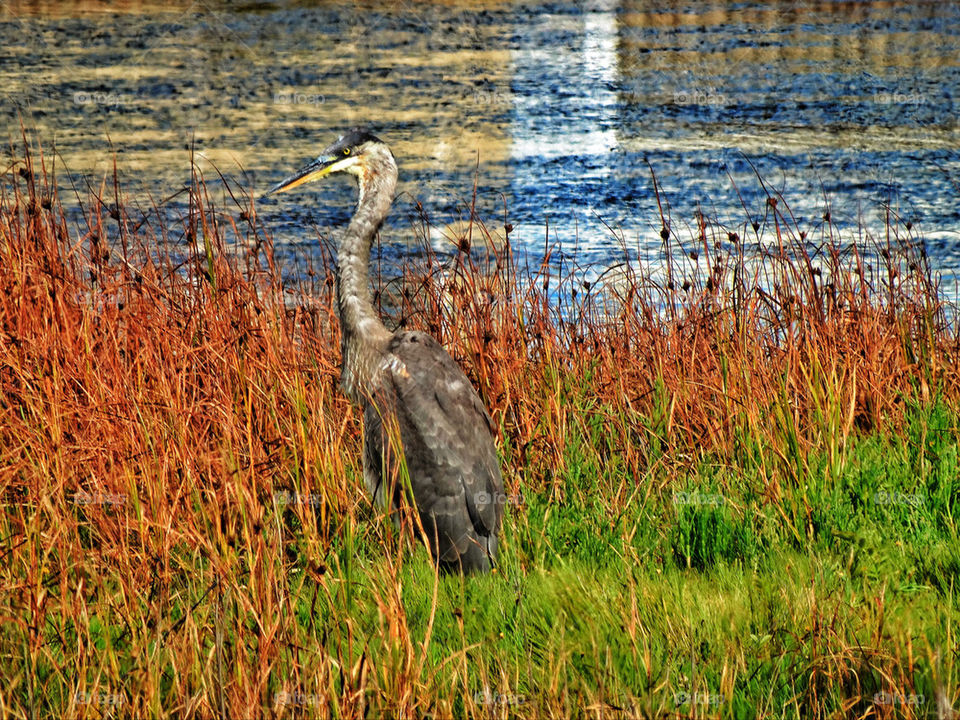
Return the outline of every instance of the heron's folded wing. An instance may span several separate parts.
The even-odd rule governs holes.
[[[438,496],[456,494],[453,484],[459,478],[470,518],[477,531],[486,536],[497,533],[503,499],[502,480],[493,439],[493,424],[476,391],[462,371],[445,350],[429,335],[419,332],[407,332],[396,334],[387,349],[396,360],[387,364],[395,391],[402,436],[412,432],[415,437],[403,437],[408,463],[433,468],[434,477],[423,479],[434,484],[433,490]],[[424,458],[410,457],[410,453],[424,453]]]

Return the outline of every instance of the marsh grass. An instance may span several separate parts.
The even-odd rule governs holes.
[[[497,425],[509,507],[498,570],[487,577],[437,577],[426,556],[370,506],[361,479],[359,415],[338,392],[339,345],[331,265],[310,268],[294,289],[286,284],[254,205],[239,192],[217,204],[197,173],[182,221],[172,224],[135,209],[116,184],[76,196],[85,217],[79,228],[68,223],[48,160],[26,143],[4,176],[0,207],[0,662],[3,717],[731,717],[947,717],[960,698],[957,626],[960,369],[958,335],[915,232],[892,216],[888,227],[845,238],[829,220],[801,230],[775,193],[737,229],[698,219],[682,239],[663,203],[664,274],[622,269],[593,284],[519,263],[509,245],[479,258],[463,245],[444,261],[427,250],[391,296],[390,322],[434,333],[475,382]]]

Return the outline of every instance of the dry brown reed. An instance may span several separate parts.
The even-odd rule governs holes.
[[[384,571],[378,592],[384,631],[397,655],[388,666],[351,645],[363,636],[344,618],[347,646],[341,656],[311,645],[287,585],[310,581],[332,602],[348,602],[349,588],[329,576],[351,576],[330,545],[358,536],[369,510],[358,479],[359,417],[338,391],[339,346],[331,263],[290,294],[252,202],[241,197],[229,212],[213,204],[201,177],[193,184],[182,228],[159,227],[133,211],[116,185],[82,198],[83,231],[68,223],[49,161],[28,146],[4,176],[0,208],[0,494],[4,499],[3,531],[2,667],[7,669],[0,714],[10,717],[92,717],[115,701],[118,717],[247,717],[286,692],[288,717],[313,704],[352,718],[364,716],[374,690],[389,712],[408,716],[447,710],[422,647],[412,642],[394,574]],[[427,252],[420,266],[408,268],[392,322],[432,332],[469,373],[500,429],[508,493],[557,493],[570,438],[604,427],[605,444],[586,446],[604,462],[615,456],[625,472],[605,500],[612,516],[630,493],[656,494],[707,456],[735,465],[756,462],[773,504],[785,485],[802,477],[809,452],[827,450],[830,473],[842,469],[849,437],[871,429],[897,433],[909,402],[934,398],[960,410],[960,343],[915,233],[893,220],[880,237],[841,238],[828,218],[807,236],[792,222],[782,198],[770,196],[767,232],[758,244],[706,221],[682,244],[664,219],[665,275],[628,270],[586,288],[580,278],[523,269],[509,246],[480,261],[464,248],[446,263]],[[227,245],[226,235],[249,240],[242,253]]]

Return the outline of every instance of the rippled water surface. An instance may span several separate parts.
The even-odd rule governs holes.
[[[734,230],[763,220],[765,196],[756,174],[787,200],[801,228],[817,232],[826,208],[837,226],[881,234],[890,208],[922,236],[948,295],[955,298],[960,257],[960,171],[957,93],[960,88],[960,9],[953,3],[872,2],[696,3],[667,2],[338,4],[177,2],[162,3],[0,3],[0,106],[10,139],[17,139],[20,119],[57,153],[62,174],[98,184],[117,162],[131,194],[160,201],[189,181],[191,140],[200,154],[197,166],[213,179],[213,168],[257,193],[299,166],[350,125],[367,124],[392,145],[401,166],[401,193],[385,236],[386,247],[402,248],[420,204],[438,227],[463,217],[476,185],[478,214],[490,225],[511,223],[514,243],[540,253],[546,240],[577,249],[578,262],[596,272],[626,257],[640,264],[658,262],[661,221],[651,175],[655,173],[679,238],[690,237],[696,210]],[[260,201],[261,216],[284,247],[303,253],[320,233],[332,233],[350,217],[354,189],[344,181]]]

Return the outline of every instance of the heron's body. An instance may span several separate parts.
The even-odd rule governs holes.
[[[381,321],[371,301],[369,282],[369,259],[372,240],[389,211],[396,189],[397,165],[388,147],[365,131],[353,130],[326,149],[319,159],[272,190],[283,190],[339,170],[355,175],[359,191],[358,207],[338,246],[337,294],[342,336],[342,362],[341,385],[346,395],[364,409],[364,478],[375,500],[396,508],[402,502],[407,481],[434,559],[444,570],[487,571],[495,564],[503,501],[502,480],[493,439],[493,424],[473,386],[447,352],[429,334],[413,331],[390,332]]]

